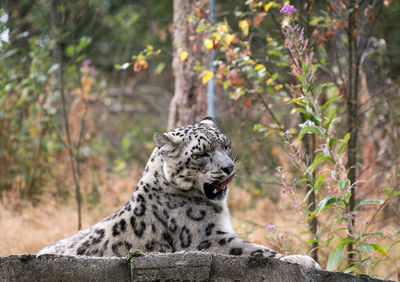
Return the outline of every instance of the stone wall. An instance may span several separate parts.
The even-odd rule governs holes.
[[[20,282],[27,281],[31,282],[42,281],[172,281],[269,281],[273,282],[312,281],[338,281],[345,282],[349,281],[362,282],[383,281],[363,276],[356,276],[335,272],[321,271],[303,268],[299,265],[283,262],[273,259],[256,256],[250,257],[238,257],[212,254],[201,252],[189,252],[187,253],[161,254],[147,254],[143,256],[132,258],[130,262],[124,258],[105,258],[77,257],[53,255],[14,255],[7,257],[0,257],[0,281],[16,281]]]

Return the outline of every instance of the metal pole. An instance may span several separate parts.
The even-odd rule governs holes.
[[[214,76],[208,81],[207,92],[207,115],[211,117],[216,120],[216,108],[215,87],[215,69],[214,62],[216,55],[214,50],[211,51],[209,70],[213,72]],[[214,25],[215,23],[215,0],[210,0],[210,19],[212,24]]]

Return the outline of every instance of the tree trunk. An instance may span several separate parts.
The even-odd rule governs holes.
[[[174,33],[173,44],[174,48],[173,59],[173,69],[175,80],[175,92],[169,108],[168,130],[170,130],[176,127],[194,123],[207,114],[207,98],[206,93],[207,89],[207,85],[202,83],[198,72],[193,69],[197,60],[202,67],[208,66],[210,58],[209,51],[205,48],[200,34],[196,32],[197,23],[188,19],[189,15],[204,17],[206,16],[206,11],[209,11],[209,3],[204,3],[207,1],[191,0],[174,0]],[[180,56],[182,52],[188,52],[188,57],[182,61]]]
[[[77,205],[77,210],[78,230],[80,230],[82,225],[81,206],[81,192],[79,180],[78,170],[77,166],[70,132],[69,121],[67,110],[67,105],[65,92],[64,69],[62,37],[63,31],[63,23],[62,18],[64,18],[59,12],[63,6],[66,2],[59,0],[51,0],[51,17],[50,21],[54,35],[55,43],[53,51],[54,60],[58,63],[59,67],[59,73],[58,82],[59,88],[62,104],[62,111],[65,130],[66,137],[66,141],[65,145],[68,152],[70,158],[71,172],[73,177],[75,188],[75,193]]]

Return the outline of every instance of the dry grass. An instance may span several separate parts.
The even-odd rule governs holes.
[[[11,194],[5,195],[0,203],[0,256],[25,253],[35,253],[45,246],[55,241],[72,234],[77,231],[77,223],[76,206],[73,197],[65,201],[61,202],[48,191],[42,195],[42,200],[37,206],[28,201],[18,200],[16,196]],[[291,253],[307,253],[308,247],[306,243],[308,239],[307,235],[297,235],[305,228],[301,221],[301,217],[297,211],[281,202],[275,204],[269,200],[258,196],[236,187],[231,187],[230,192],[229,204],[232,211],[232,224],[238,235],[250,241],[262,244],[284,253],[289,249]],[[119,179],[109,175],[101,177],[101,184],[98,189],[101,196],[98,204],[92,206],[86,202],[83,206],[83,228],[87,227],[92,225],[119,208],[128,200],[136,185],[139,175],[133,172],[129,178]],[[392,260],[382,263],[376,273],[382,278],[397,280],[397,273],[396,268],[400,267],[400,260]],[[273,240],[268,239],[269,234],[265,227],[270,224],[274,224],[276,232]],[[321,264],[325,266],[328,254],[322,252],[321,259]],[[392,251],[400,254],[400,246]],[[83,193],[88,193],[89,189]]]
[[[18,199],[18,195],[8,194],[3,195],[0,205],[0,256],[5,256],[13,254],[30,253],[35,253],[45,246],[76,232],[78,224],[76,208],[76,203],[73,196],[62,201],[56,197],[49,191],[45,191],[39,204],[34,205],[29,201]],[[95,205],[85,202],[82,208],[82,228],[88,227],[99,221],[119,208],[127,202],[133,192],[137,182],[138,176],[133,173],[133,176],[125,179],[119,179],[108,175],[106,179],[101,179],[102,185],[98,187],[100,198],[99,202]],[[88,193],[84,188],[83,194]],[[71,191],[74,189],[71,184]]]

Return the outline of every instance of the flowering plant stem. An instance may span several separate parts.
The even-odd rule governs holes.
[[[281,13],[287,14],[283,31],[285,35],[285,46],[289,54],[291,71],[297,80],[297,84],[290,86],[296,111],[301,114],[303,123],[299,125],[299,130],[296,138],[290,136],[289,132],[284,133],[290,156],[303,176],[300,180],[289,181],[285,180],[284,172],[280,169],[284,191],[296,205],[301,206],[294,187],[306,183],[307,193],[302,204],[307,206],[301,209],[307,218],[309,233],[313,238],[308,242],[312,244],[311,253],[317,258],[316,250],[324,247],[331,248],[327,264],[327,270],[337,270],[342,265],[342,270],[366,273],[373,270],[378,263],[388,256],[388,249],[399,243],[400,240],[393,240],[389,247],[376,243],[377,238],[384,239],[388,238],[381,231],[374,232],[368,231],[370,224],[387,203],[389,199],[384,201],[372,199],[363,200],[356,204],[354,195],[355,179],[343,163],[343,152],[350,139],[350,132],[341,139],[335,136],[336,101],[342,97],[338,96],[322,101],[320,97],[326,87],[331,87],[331,83],[318,84],[314,81],[316,68],[313,64],[313,52],[308,49],[308,40],[304,36],[304,29],[293,23],[293,10],[281,8]],[[356,219],[363,205],[380,205],[374,215],[362,226],[356,226]],[[317,217],[322,216],[327,219],[322,227],[318,228]],[[393,198],[393,191],[388,187],[388,195]],[[348,259],[346,265],[344,257],[345,249]],[[381,256],[375,259],[373,253],[377,253]]]

